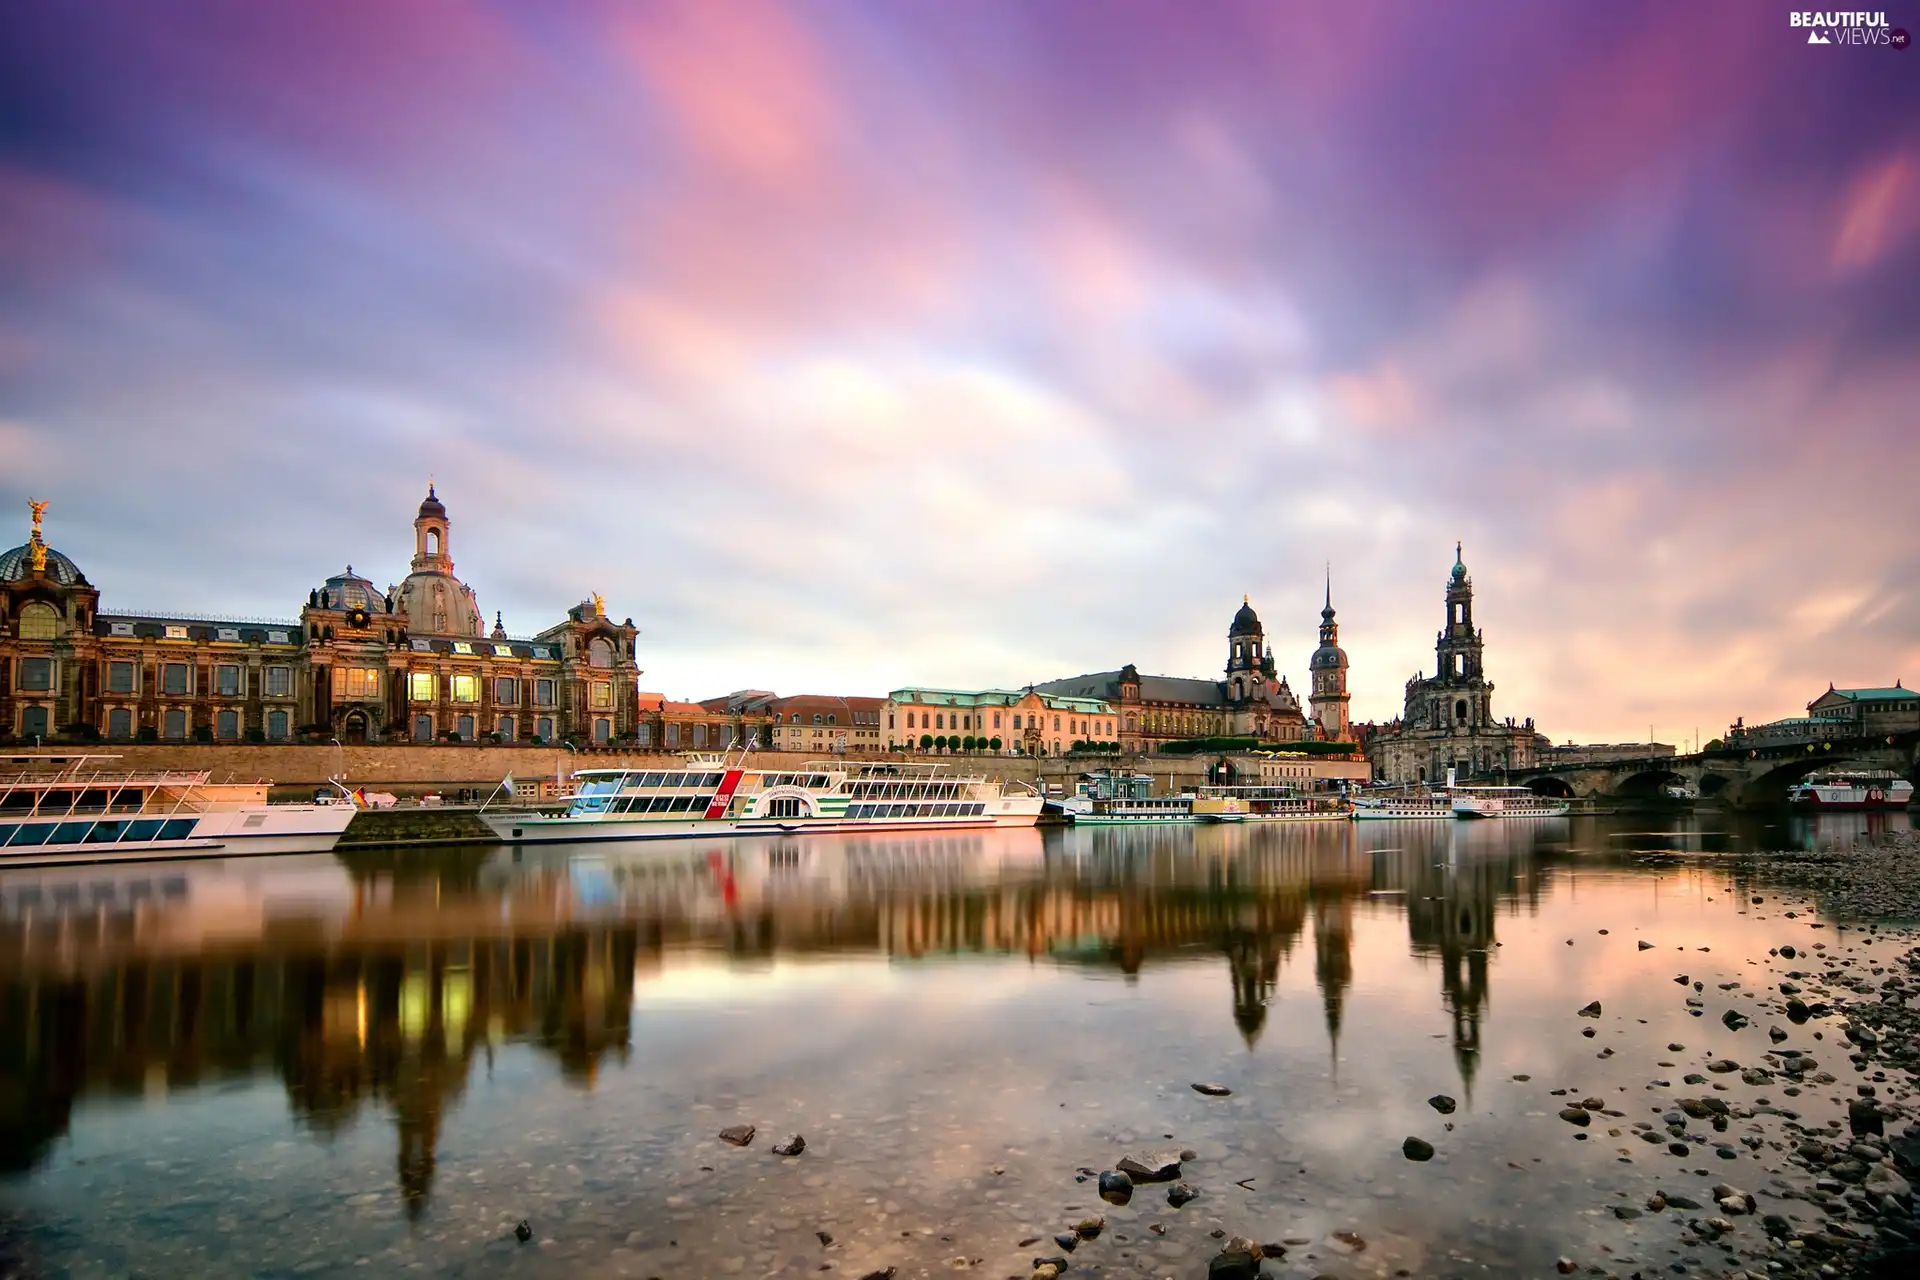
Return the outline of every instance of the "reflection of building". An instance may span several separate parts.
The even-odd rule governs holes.
[[[1492,683],[1486,679],[1483,664],[1483,634],[1475,627],[1472,615],[1472,582],[1457,550],[1446,593],[1447,621],[1436,641],[1436,673],[1431,679],[1418,674],[1407,683],[1403,718],[1374,729],[1367,737],[1367,750],[1379,778],[1394,783],[1440,782],[1452,768],[1460,778],[1532,767],[1536,737],[1531,718],[1517,726],[1511,718],[1498,723],[1491,712]]]
[[[612,741],[630,735],[635,725],[635,627],[610,621],[598,596],[573,607],[562,621],[529,639],[509,638],[498,615],[489,633],[473,590],[454,576],[448,512],[431,487],[414,520],[415,546],[407,579],[384,592],[348,567],[309,592],[298,621],[239,620],[99,611],[99,594],[71,560],[43,544],[37,507],[30,541],[0,556],[0,733],[32,739],[70,730],[116,741],[285,741],[304,734],[354,742],[388,740]]]
[[[920,749],[945,747],[966,751],[1017,751],[1030,755],[1059,755],[1079,743],[1117,741],[1119,723],[1114,707],[1102,698],[1075,696],[1043,689],[968,691],[905,687],[891,692],[884,706],[884,736],[889,748]]]
[[[1309,723],[1265,644],[1263,628],[1249,602],[1244,602],[1230,624],[1225,678],[1220,680],[1141,675],[1131,662],[1120,669],[1047,682],[1036,687],[1041,693],[1101,699],[1113,705],[1120,715],[1119,740],[1126,750],[1151,750],[1160,743],[1202,737],[1249,736],[1265,741],[1301,740],[1313,736]],[[1334,694],[1329,686],[1324,714],[1344,721],[1344,693]],[[1344,689],[1345,657],[1341,652],[1337,683]],[[1323,653],[1331,620],[1330,606],[1323,625]]]

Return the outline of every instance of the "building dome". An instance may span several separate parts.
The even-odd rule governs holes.
[[[1456,560],[1451,571],[1451,581],[1455,583],[1464,582],[1467,578],[1467,570],[1463,562],[1462,556],[1461,543],[1456,542]]]
[[[13,548],[0,555],[0,581],[16,581],[25,579],[30,571],[32,543],[27,543]],[[70,558],[50,547],[46,547],[46,572],[58,585],[71,586],[86,580],[77,566]]]
[[[388,613],[386,596],[370,581],[355,574],[350,564],[343,573],[329,578],[316,590],[326,593],[327,606],[336,609],[362,609],[371,615],[382,615]]]
[[[418,513],[418,518],[436,518],[444,520],[448,517],[445,506],[438,500],[434,485],[430,482],[428,494],[421,504]]]
[[[472,638],[484,636],[484,621],[473,590],[450,574],[423,569],[410,574],[394,591],[397,610],[406,615],[408,629],[418,635],[439,635]]]
[[[1336,644],[1323,644],[1313,652],[1310,661],[1310,670],[1343,670],[1348,668],[1349,660],[1343,649]]]
[[[1243,604],[1234,616],[1228,637],[1262,634],[1262,628],[1256,613],[1252,609],[1246,597],[1243,597]]]

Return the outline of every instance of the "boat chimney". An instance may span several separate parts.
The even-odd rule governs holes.
[[[1450,765],[1447,770],[1446,781],[1446,786],[1451,790],[1456,784],[1456,768]]]

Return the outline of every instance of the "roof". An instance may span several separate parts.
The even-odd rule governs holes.
[[[1203,679],[1144,675],[1139,678],[1141,700],[1147,702],[1184,703],[1205,706],[1228,706],[1227,688],[1223,682]],[[1048,682],[1034,686],[1036,691],[1049,694],[1103,699],[1116,702],[1119,698],[1120,670],[1087,674]]]
[[[70,586],[84,580],[84,575],[70,558],[51,547],[46,547],[46,571],[59,585]],[[0,554],[0,581],[15,581],[27,577],[30,560],[31,544],[23,544]]]
[[[1250,601],[1243,597],[1243,604],[1235,614],[1230,627],[1229,637],[1258,634],[1263,630],[1257,615],[1250,605]]]
[[[1066,694],[1052,691],[1045,686],[1036,686],[1030,689],[961,691],[955,690],[907,688],[891,691],[888,701],[933,706],[976,707],[1015,706],[1031,696],[1039,696],[1044,704],[1053,709],[1103,715],[1111,710],[1107,697],[1101,694]]]
[[[97,636],[166,639],[169,627],[184,629],[187,639],[195,641],[299,646],[305,638],[300,622],[287,620],[116,612],[94,615],[91,632]]]
[[[1856,701],[1867,700],[1896,700],[1920,698],[1920,692],[1907,689],[1898,684],[1892,687],[1882,687],[1829,690],[1831,694]]]

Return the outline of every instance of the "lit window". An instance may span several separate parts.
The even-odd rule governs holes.
[[[451,697],[454,702],[471,703],[479,701],[479,677],[472,674],[456,674],[451,677]]]
[[[164,630],[165,638],[169,640],[185,640],[190,639],[188,629],[185,625],[165,625]]]
[[[591,684],[591,692],[592,706],[599,708],[610,708],[613,704],[612,687],[609,682],[600,681]]]
[[[457,654],[472,655],[474,651],[471,643],[466,641],[454,641],[451,647],[453,652]]]
[[[409,700],[416,702],[432,702],[436,695],[436,686],[435,675],[430,672],[409,672],[408,677]]]

